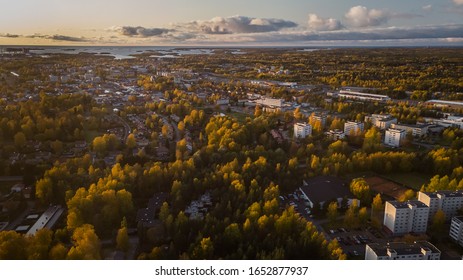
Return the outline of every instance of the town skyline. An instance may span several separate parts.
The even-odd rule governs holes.
[[[316,45],[336,46],[343,45],[367,46],[376,45],[463,45],[463,0],[395,1],[340,1],[329,0],[324,2],[295,0],[287,1],[212,1],[208,0],[191,2],[183,0],[165,2],[157,1],[138,1],[134,3],[126,0],[92,2],[88,1],[62,1],[46,0],[40,2],[25,0],[12,3],[1,0],[0,17],[0,45],[77,45],[94,46],[101,45],[122,46],[133,45],[156,46],[239,45],[246,46],[278,45],[285,46]]]

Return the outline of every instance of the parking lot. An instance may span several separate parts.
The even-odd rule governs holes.
[[[353,230],[342,227],[332,228],[321,227],[327,224],[327,220],[321,220],[314,218],[302,196],[299,190],[295,191],[295,192],[285,195],[280,196],[280,200],[284,206],[285,205],[293,206],[298,213],[303,217],[314,224],[321,233],[323,233],[328,240],[336,239],[339,243],[343,250],[348,256],[351,259],[364,259],[366,244],[371,243],[392,241],[391,237],[386,236],[380,231],[374,228],[369,227],[365,229],[357,229]]]
[[[359,259],[363,259],[365,255],[365,245],[369,243],[384,242],[386,238],[380,232],[375,229],[357,230],[351,230],[343,228],[336,229],[332,229],[328,231],[329,238],[337,240],[341,246],[343,250],[350,258]]]

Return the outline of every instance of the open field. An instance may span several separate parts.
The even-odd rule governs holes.
[[[431,176],[426,174],[412,173],[396,173],[392,174],[383,175],[381,176],[390,180],[403,185],[407,187],[411,188],[415,190],[420,190],[421,186],[424,184],[428,183],[431,177]]]
[[[377,176],[373,176],[375,177],[369,177],[365,178],[365,180],[368,184],[372,190],[382,195],[386,195],[391,197],[395,199],[399,199],[400,196],[408,190],[407,188],[399,185],[393,182]]]

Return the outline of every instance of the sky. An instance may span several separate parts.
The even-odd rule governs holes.
[[[463,0],[372,0],[366,1],[344,0],[143,0],[0,0],[0,45],[147,45],[151,46],[238,45],[300,46],[324,45],[463,45]]]

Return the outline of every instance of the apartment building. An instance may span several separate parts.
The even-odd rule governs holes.
[[[394,235],[402,235],[413,232],[414,233],[422,233],[426,232],[427,228],[429,212],[429,207],[422,202],[417,200],[404,202],[392,201],[387,201],[385,204],[385,211],[383,225]]]
[[[305,138],[312,135],[312,127],[310,124],[304,123],[295,123],[294,126],[294,137],[297,138]]]
[[[317,113],[310,116],[311,121],[315,122],[319,122],[322,129],[323,128],[326,126],[327,116],[323,114]]]
[[[438,210],[442,210],[445,214],[447,221],[458,214],[458,210],[463,207],[463,191],[448,191],[426,192],[419,192],[417,199],[429,207],[429,213],[428,222],[430,222]]]
[[[452,239],[461,246],[463,247],[463,216],[452,217],[451,225],[449,233],[449,235],[451,238]]]
[[[344,131],[345,135],[354,135],[363,132],[364,128],[364,123],[360,122],[355,122],[349,121],[344,124]]]
[[[385,133],[384,144],[389,146],[396,147],[400,147],[400,146],[406,135],[406,131],[404,130],[388,128]]]
[[[431,125],[429,124],[413,124],[415,125],[409,124],[391,124],[391,128],[396,129],[405,130],[407,134],[408,133],[410,133],[414,136],[412,137],[420,137],[425,136],[428,132],[428,130]]]
[[[366,122],[369,121],[376,127],[377,127],[382,130],[386,130],[387,129],[393,124],[397,124],[397,118],[394,117],[388,114],[373,114],[370,116],[366,116],[365,119]]]
[[[416,241],[412,244],[403,242],[375,243],[366,245],[365,260],[440,260],[441,252],[432,244],[426,241]]]

